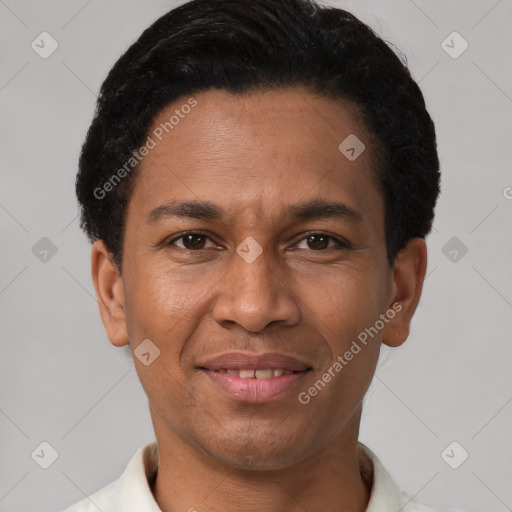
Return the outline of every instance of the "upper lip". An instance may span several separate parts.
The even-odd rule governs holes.
[[[231,369],[239,370],[246,369],[281,369],[293,371],[301,371],[313,368],[310,365],[293,357],[277,353],[272,353],[254,354],[238,352],[231,352],[222,354],[204,361],[199,367],[210,370]]]

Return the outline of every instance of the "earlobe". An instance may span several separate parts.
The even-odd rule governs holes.
[[[120,347],[128,344],[128,335],[126,327],[125,311],[124,306],[124,292],[122,279],[118,269],[111,255],[102,240],[98,240],[93,243],[91,254],[91,271],[101,318],[109,339],[113,345]]]
[[[427,266],[427,253],[426,244],[423,238],[412,238],[398,254],[394,264],[392,289],[393,293],[388,311],[395,310],[394,316],[386,325],[383,332],[383,343],[391,347],[397,347],[403,344],[409,336],[411,321],[415,312],[420,299]],[[395,304],[399,303],[400,307]]]

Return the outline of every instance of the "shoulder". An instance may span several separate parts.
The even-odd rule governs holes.
[[[107,511],[112,503],[116,494],[117,485],[117,481],[114,481],[98,491],[67,508],[62,512],[98,512],[98,509]]]
[[[452,509],[441,508],[410,493],[402,490],[400,488],[374,452],[365,445],[359,442],[360,454],[360,466],[361,474],[372,483],[370,498],[366,512],[463,512]]]
[[[150,482],[154,476],[158,465],[158,451],[156,441],[140,447],[132,458],[119,478],[111,483],[67,508],[61,512],[99,512],[138,512],[161,512],[154,500],[150,486]]]

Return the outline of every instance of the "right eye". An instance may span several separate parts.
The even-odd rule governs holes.
[[[166,247],[173,246],[177,246],[186,250],[194,252],[205,248],[205,244],[208,239],[213,243],[211,239],[201,232],[192,231],[190,232],[183,233],[179,236],[174,238],[168,242],[164,243]],[[182,241],[181,245],[175,242]]]

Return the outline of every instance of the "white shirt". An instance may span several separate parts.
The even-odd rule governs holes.
[[[156,477],[158,456],[156,441],[140,447],[128,464],[124,472],[117,480],[62,512],[162,512],[154,498],[148,480],[152,481]],[[441,510],[410,496],[406,493],[401,491],[390,475],[371,450],[359,442],[359,447],[369,458],[373,466],[373,482],[370,499],[366,512],[441,512]]]

